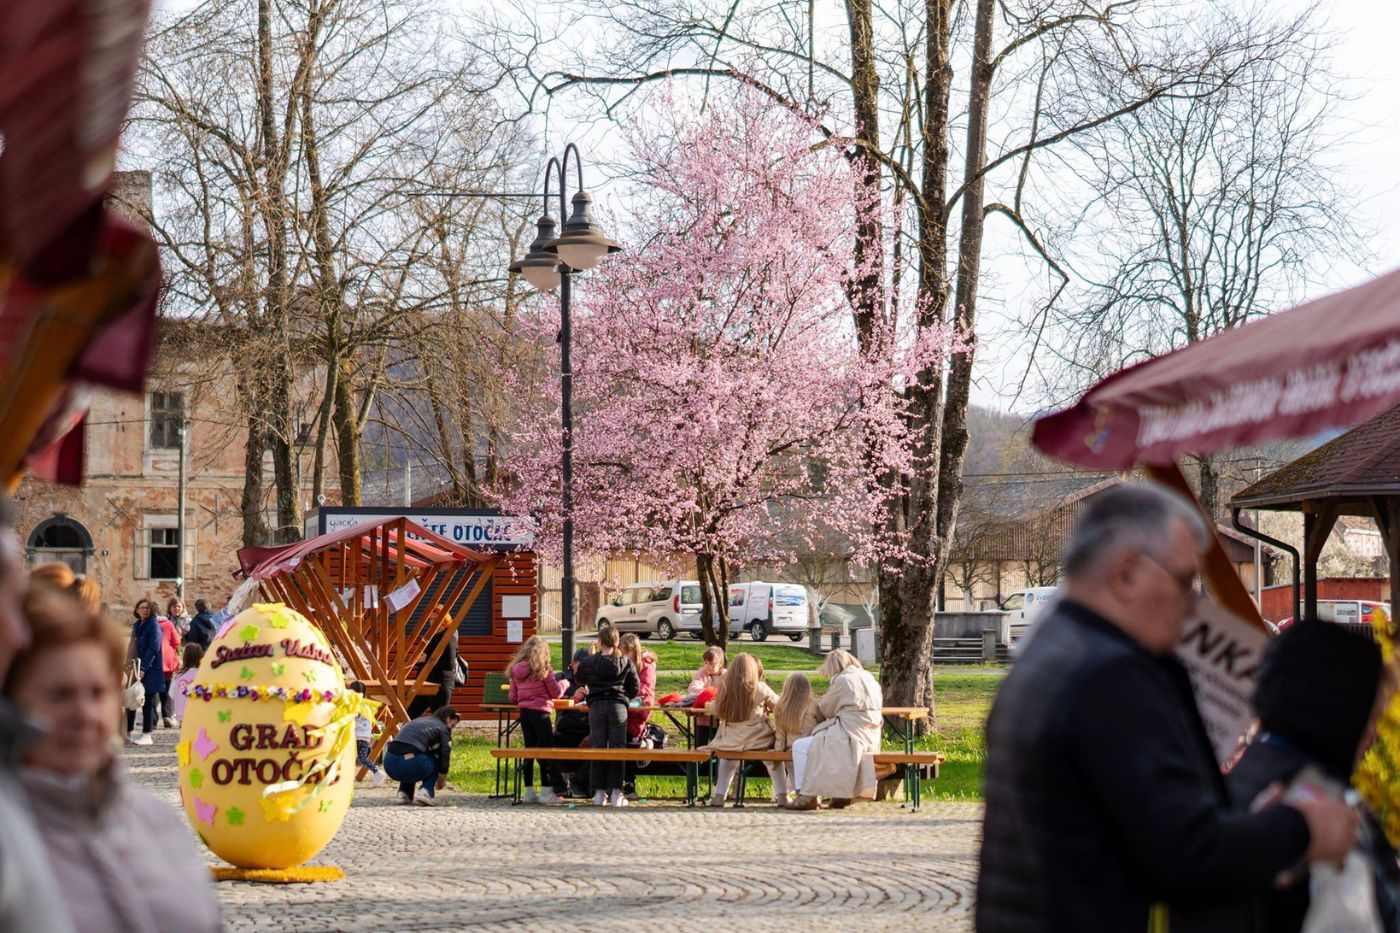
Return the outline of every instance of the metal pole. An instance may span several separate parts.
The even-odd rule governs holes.
[[[562,528],[563,570],[561,601],[561,630],[563,663],[567,665],[573,656],[575,627],[574,612],[574,588],[572,490],[572,426],[571,319],[571,270],[566,266],[561,266],[560,298],[561,310],[560,344],[561,348],[562,492],[563,524]]]
[[[183,600],[183,588],[185,568],[185,523],[186,501],[186,435],[188,424],[182,413],[179,424],[178,435],[178,450],[179,462],[178,466],[177,517],[177,548],[178,568],[176,582],[176,595]]]

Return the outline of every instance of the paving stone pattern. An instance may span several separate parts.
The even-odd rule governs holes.
[[[715,811],[665,803],[634,805],[624,810],[524,806],[446,791],[436,808],[400,807],[391,790],[360,786],[343,827],[315,862],[339,865],[348,877],[339,883],[291,886],[221,883],[218,890],[228,930],[405,931],[472,929],[721,931],[728,930],[874,930],[969,931],[980,804],[929,803],[916,815],[893,804],[864,803],[840,812],[792,813],[761,805]],[[134,777],[177,805],[173,730],[161,730],[152,748],[128,748],[127,761]]]

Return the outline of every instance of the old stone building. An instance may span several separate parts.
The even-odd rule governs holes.
[[[126,620],[137,599],[150,596],[163,604],[182,582],[185,601],[203,598],[221,606],[235,587],[236,552],[242,543],[242,499],[245,470],[246,414],[238,410],[232,359],[210,326],[163,322],[155,362],[145,396],[100,392],[93,397],[86,423],[86,478],[82,488],[61,487],[27,478],[16,493],[21,538],[30,562],[63,561],[100,582],[112,617]],[[312,422],[320,381],[315,370],[307,370],[298,386],[295,407],[300,425]],[[302,509],[310,507],[312,451],[305,442],[309,432],[304,428],[297,449]],[[180,546],[179,500],[181,421],[185,419],[185,547]],[[277,523],[270,456],[264,463],[264,516],[270,527]],[[329,502],[339,502],[337,473],[333,450],[327,450],[324,494]]]

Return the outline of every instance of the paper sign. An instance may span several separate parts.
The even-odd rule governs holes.
[[[385,603],[391,611],[398,612],[411,603],[420,593],[420,587],[415,579],[410,579],[408,583],[385,596]]]
[[[1183,638],[1175,652],[1190,674],[1199,710],[1218,760],[1224,762],[1237,751],[1239,741],[1254,717],[1250,701],[1268,638],[1265,631],[1241,620],[1217,604],[1203,599],[1199,604],[1196,615],[1187,621]]]
[[[504,618],[511,619],[525,619],[530,617],[531,596],[507,595],[501,597],[501,611]]]
[[[507,641],[513,643],[518,643],[523,641],[523,622],[517,619],[507,620]]]
[[[374,609],[378,603],[378,593],[377,586],[370,585],[363,588],[363,600],[365,609]]]

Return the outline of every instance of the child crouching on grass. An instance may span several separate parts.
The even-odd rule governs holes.
[[[810,735],[820,719],[819,709],[810,682],[804,673],[791,673],[785,680],[782,692],[773,709],[773,721],[775,736],[773,748],[778,751],[789,751],[796,740]],[[790,763],[775,763],[774,788],[774,797],[779,806],[786,807],[790,804],[788,791],[794,789]]]
[[[762,663],[746,652],[736,656],[724,675],[714,706],[719,723],[718,732],[709,745],[709,749],[731,751],[757,751],[774,748],[775,733],[768,715],[778,697],[764,681]],[[718,773],[710,806],[721,808],[737,770],[744,762],[721,759],[718,764]],[[773,782],[774,803],[786,801],[787,788],[780,771],[770,763],[765,763]]]
[[[519,707],[519,722],[526,748],[553,747],[555,743],[549,712],[553,700],[562,697],[568,683],[554,677],[548,644],[538,636],[532,636],[523,643],[507,666],[506,673],[510,678],[509,701]],[[550,804],[560,802],[553,788],[564,789],[550,762],[539,761],[541,789],[537,796],[534,787],[534,762],[527,758],[524,763],[524,802]]]
[[[384,774],[370,758],[371,745],[375,723],[363,715],[356,715],[355,734],[357,753],[356,766],[365,768],[369,773],[372,786],[379,787],[384,781]],[[367,693],[364,684],[358,680],[350,684],[351,690],[363,696]]]

